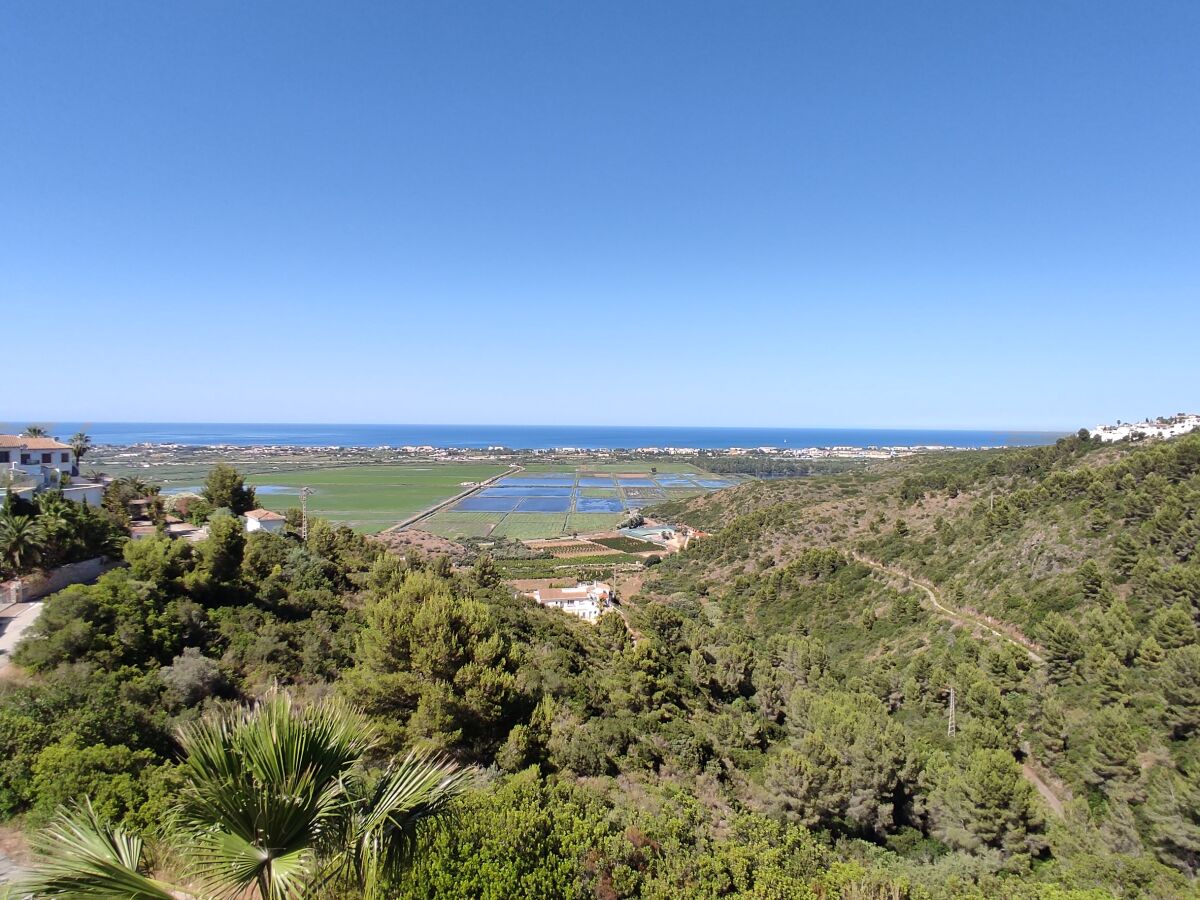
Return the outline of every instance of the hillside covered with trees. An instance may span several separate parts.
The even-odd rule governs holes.
[[[102,833],[140,844],[105,871],[167,878],[204,897],[229,887],[229,874],[197,849],[234,846],[259,868],[239,888],[259,897],[622,897],[1067,898],[1195,896],[1200,856],[1200,557],[1200,437],[1141,447],[1096,444],[1082,435],[1045,448],[949,454],[824,476],[748,484],[655,511],[709,534],[647,572],[640,593],[592,626],[514,596],[478,547],[458,559],[397,554],[347,529],[311,522],[308,537],[243,532],[235,516],[212,517],[208,540],[193,545],[157,536],[124,545],[125,567],[50,598],[0,687],[0,810],[32,834]],[[272,715],[281,733],[316,728],[341,755],[328,780],[343,826],[315,814],[289,832],[287,877],[264,828],[241,828],[230,808],[196,805],[218,760],[230,773],[261,758],[254,735]],[[396,766],[411,758],[444,766],[454,790],[400,804]],[[253,781],[255,802],[279,815],[299,750]],[[370,738],[350,747],[333,739],[348,721]],[[198,764],[197,735],[208,735],[206,765]]]

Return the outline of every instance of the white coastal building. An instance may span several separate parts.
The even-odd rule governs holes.
[[[19,496],[59,488],[67,499],[95,506],[102,502],[104,485],[78,477],[75,454],[71,446],[49,437],[0,434],[0,472],[4,477],[1,483],[11,487]]]
[[[1104,442],[1113,442],[1128,439],[1165,439],[1184,435],[1200,428],[1200,415],[1180,413],[1173,416],[1133,423],[1124,423],[1119,421],[1114,425],[1097,425],[1091,432]]]
[[[561,610],[567,613],[593,623],[611,606],[613,591],[608,584],[598,581],[591,582],[579,582],[575,587],[535,589],[530,595],[540,605]]]

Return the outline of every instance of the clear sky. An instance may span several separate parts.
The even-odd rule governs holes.
[[[1009,2],[391,2],[0,2],[0,420],[79,420],[1069,427],[1200,408],[1200,2]]]

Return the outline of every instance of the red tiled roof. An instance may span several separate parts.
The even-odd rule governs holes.
[[[246,518],[262,521],[268,521],[285,520],[285,516],[276,512],[260,508],[245,513]]]
[[[47,437],[32,437],[0,434],[0,448],[7,449],[50,450],[71,450],[70,445],[62,443],[53,438]]]

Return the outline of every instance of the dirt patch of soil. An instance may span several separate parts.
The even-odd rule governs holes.
[[[385,545],[393,552],[403,555],[410,550],[415,549],[426,555],[435,555],[444,554],[457,561],[466,556],[467,552],[465,547],[446,538],[427,532],[413,529],[397,532],[389,532],[376,535],[374,539]]]

